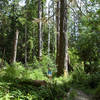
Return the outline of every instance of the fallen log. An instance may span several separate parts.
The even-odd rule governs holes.
[[[44,80],[25,80],[18,83],[21,85],[30,85],[38,87],[42,86],[46,86],[47,84],[48,83]]]

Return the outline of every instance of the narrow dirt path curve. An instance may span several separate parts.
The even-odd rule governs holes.
[[[92,100],[92,97],[86,94],[82,91],[80,90],[76,90],[77,95],[76,95],[74,100]]]
[[[72,99],[71,100],[94,100],[92,99],[92,96],[89,95],[85,93],[82,90],[72,89],[72,87],[68,93],[67,95],[67,98],[63,100],[70,100],[70,95]],[[71,95],[72,93],[74,93],[75,95]],[[74,92],[73,92],[74,91]]]

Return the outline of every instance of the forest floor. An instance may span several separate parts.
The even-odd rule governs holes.
[[[86,84],[85,81],[78,80],[78,82],[74,80],[72,80],[72,77],[69,77],[69,79],[64,77],[58,77],[60,78],[55,77],[51,80],[49,80],[47,76],[42,73],[39,72],[42,70],[38,69],[25,69],[25,68],[21,66],[17,67],[10,67],[10,66],[5,69],[0,70],[0,100],[95,100],[91,97],[95,98],[95,93],[99,99],[99,86],[97,91],[96,89],[98,88],[93,88],[89,85],[88,80]],[[6,99],[7,98],[9,99]]]
[[[13,82],[15,83],[11,82],[10,83],[8,82],[0,82],[0,99],[1,100],[1,98],[5,98],[7,97],[12,99],[13,97],[13,100],[31,100],[27,98],[33,98],[34,100],[38,100],[39,98],[43,97],[45,98],[47,96],[44,94],[48,92],[49,94],[50,90],[49,92],[47,87],[42,88],[44,87],[37,87],[33,85],[35,84],[28,84],[24,82],[25,83],[17,82]],[[63,100],[93,100],[92,97],[92,95],[86,93],[82,90],[80,90],[76,88],[70,88],[69,92],[68,93],[66,92],[67,94],[64,98]],[[2,99],[4,100],[10,100],[8,99]],[[53,91],[55,91],[54,89]],[[44,100],[46,99],[42,99]],[[48,100],[50,100],[49,98]],[[59,98],[58,100],[60,100]],[[56,96],[56,93],[55,94]],[[19,98],[21,99],[18,99]]]
[[[81,90],[73,89],[71,88],[68,94],[69,95],[73,94],[72,93],[73,90],[75,95],[72,97],[75,97],[71,100],[93,100],[91,95],[89,95],[85,93]],[[69,98],[69,97],[68,96],[68,98]]]
[[[75,100],[92,100],[92,96],[86,94],[82,91],[81,90],[77,90],[77,97],[76,95]]]

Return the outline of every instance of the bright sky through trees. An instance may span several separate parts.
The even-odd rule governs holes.
[[[20,6],[24,6],[25,4],[25,0],[21,0],[19,3]],[[48,2],[49,4],[50,0],[46,0],[46,5],[48,8]]]
[[[21,0],[19,3],[20,6],[24,6],[25,4],[25,0]]]

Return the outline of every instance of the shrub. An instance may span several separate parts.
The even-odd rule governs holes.
[[[24,70],[25,72],[25,68],[20,64],[22,63],[13,63],[15,64],[8,65],[4,70],[5,72],[4,79],[9,80],[13,80],[17,78],[22,78],[23,77],[22,74]]]
[[[62,100],[62,98],[63,98],[67,95],[67,91],[68,92],[70,87],[69,86],[67,83],[64,83],[60,84],[55,81],[54,81],[50,84],[49,84],[45,87],[40,87],[42,88],[40,92],[39,93],[41,98],[42,96],[43,100]],[[66,98],[67,98],[67,97],[66,96]]]
[[[95,91],[94,95],[94,99],[96,100],[100,100],[100,84],[99,84]]]
[[[100,73],[98,72],[88,75],[88,81],[87,79],[89,87],[92,88],[96,88],[100,82]]]
[[[2,70],[0,73],[2,76],[4,80],[8,81],[12,81],[18,79],[24,79],[22,80],[26,79],[41,80],[47,79],[43,72],[41,68],[37,69],[35,69],[28,67],[30,68],[25,68],[22,64],[18,63],[14,63],[16,64],[8,65],[7,66],[7,67],[3,69]]]
[[[84,68],[83,66],[78,66],[80,67],[75,67],[73,72],[72,73],[72,80],[73,84],[84,84],[85,83],[87,78],[87,74],[85,73]]]
[[[41,59],[41,61],[38,61],[35,56],[34,61],[34,65],[33,65],[35,69],[39,69],[37,68],[41,69],[41,70],[45,75],[47,73],[48,69],[49,66],[53,72],[56,72],[56,68],[55,65],[56,67],[54,60],[53,60],[49,57],[51,56],[43,55]]]

